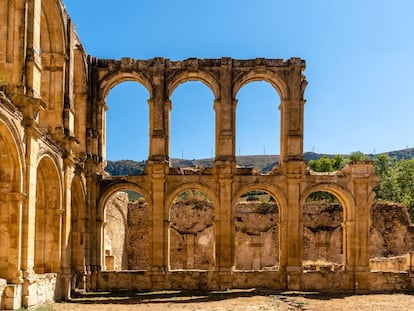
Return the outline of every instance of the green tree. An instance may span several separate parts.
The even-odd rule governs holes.
[[[368,158],[365,154],[360,151],[355,151],[351,153],[349,158],[351,162],[356,161],[361,161],[368,160]]]

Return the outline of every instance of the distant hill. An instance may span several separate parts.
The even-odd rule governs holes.
[[[145,168],[146,161],[121,160],[117,161],[112,161],[108,160],[105,170],[112,176],[129,175],[142,175]],[[263,173],[271,170],[279,161],[279,155],[254,155],[250,156],[238,156],[237,161],[238,165],[244,167],[255,168]],[[212,167],[214,162],[214,158],[187,160],[189,159],[180,159],[174,158],[170,160],[172,167],[192,167],[196,166],[207,167]],[[394,157],[399,160],[404,159],[410,159],[414,158],[414,148],[401,149],[403,150],[386,152],[390,157]],[[306,152],[304,155],[305,161],[316,160],[324,156],[329,157],[333,157],[337,155],[333,154],[323,154],[311,152]],[[380,154],[368,154],[367,156],[372,159],[374,159]],[[348,155],[341,155],[345,157]]]

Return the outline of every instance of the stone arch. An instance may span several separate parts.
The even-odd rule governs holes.
[[[215,217],[215,198],[208,194],[210,189],[202,185],[195,183],[187,183],[174,191],[168,208],[169,215],[168,244],[168,265],[171,270],[183,269],[211,270],[215,268],[216,262],[216,230],[214,221]],[[186,193],[186,196],[179,196]]]
[[[13,278],[17,277],[20,269],[19,263],[20,249],[20,237],[21,223],[19,220],[21,217],[21,206],[24,196],[21,194],[23,185],[23,170],[22,166],[23,162],[22,152],[21,148],[22,144],[9,121],[3,121],[3,116],[0,115],[0,209],[0,253],[8,256],[0,256],[0,278],[4,278],[11,282]]]
[[[214,105],[215,99],[215,95],[206,83],[198,80],[192,80],[190,81],[185,81],[177,86],[169,99],[170,107],[168,115],[169,130],[168,143],[169,143],[168,154],[169,158],[179,158],[196,159],[212,157],[215,155],[217,133],[216,123],[217,117]],[[198,144],[194,142],[203,141],[203,144]],[[188,128],[193,129],[188,132]]]
[[[310,186],[305,189],[302,193],[300,197],[300,205],[302,208],[306,200],[309,195],[315,192],[327,192],[332,194],[336,196],[342,205],[344,209],[344,222],[351,221],[355,219],[355,202],[353,194],[346,188],[341,185],[331,182],[320,182],[322,183],[317,183]]]
[[[246,156],[244,155],[261,154],[262,149],[264,154],[280,154],[281,149],[282,121],[280,106],[280,94],[273,84],[265,80],[248,81],[240,88],[235,96],[237,96],[234,101],[236,103],[235,110],[235,140],[236,154]],[[270,132],[272,135],[271,139],[266,138]]]
[[[279,222],[286,218],[287,212],[287,199],[285,195],[283,190],[278,187],[267,183],[259,182],[257,183],[252,183],[243,185],[236,190],[233,196],[232,207],[232,211],[234,215],[236,206],[240,197],[244,194],[252,190],[261,190],[265,191],[274,197],[279,207]]]
[[[138,268],[130,261],[133,256],[136,262],[135,254],[130,254],[130,245],[131,231],[130,233],[131,218],[129,214],[129,205],[126,211],[122,210],[117,206],[115,207],[121,216],[124,229],[123,243],[121,240],[122,250],[118,249],[116,254],[106,254],[105,245],[106,232],[105,231],[108,224],[106,217],[107,205],[118,193],[126,190],[130,190],[141,194],[144,198],[149,206],[148,214],[152,204],[150,198],[149,192],[134,183],[121,181],[122,182],[117,182],[107,186],[101,194],[98,204],[98,219],[102,219],[99,230],[101,233],[97,248],[100,249],[100,261],[104,269],[112,269],[112,266],[118,270],[126,270],[131,269],[135,270],[140,269],[147,269],[150,263],[148,262],[141,263]],[[149,245],[147,246],[148,250],[142,251],[144,253],[143,257],[149,257]]]
[[[258,81],[265,81],[271,84],[275,89],[279,95],[281,101],[289,98],[289,89],[286,83],[282,77],[278,74],[270,70],[266,69],[265,71],[261,72],[250,71],[241,75],[234,81],[233,86],[233,98],[236,98],[237,94],[243,86],[251,82]]]
[[[303,192],[300,202],[302,225],[302,254],[303,264],[306,269],[315,270],[322,269],[321,266],[326,266],[326,269],[344,269],[351,262],[348,257],[350,254],[349,250],[355,241],[351,241],[352,235],[352,224],[355,219],[355,206],[353,194],[347,189],[341,185],[332,182],[328,183],[323,182],[312,185]],[[313,206],[308,206],[308,216],[305,220],[305,203],[310,194],[317,192],[326,192],[334,195],[340,204],[335,204],[324,202],[319,203]],[[315,217],[315,211],[320,213],[319,217]]]
[[[105,205],[111,196],[118,192],[126,190],[131,190],[136,192],[142,194],[150,206],[152,206],[152,202],[150,192],[144,188],[137,184],[131,182],[121,181],[117,181],[105,187],[101,193],[98,202],[98,219],[103,220],[104,216],[105,209]]]
[[[109,93],[112,88],[119,84],[123,82],[129,81],[136,82],[140,84],[145,87],[149,94],[149,99],[152,99],[154,94],[154,88],[151,81],[142,73],[134,72],[113,72],[109,73],[101,79],[99,89],[100,93],[99,100],[105,100]]]
[[[257,184],[249,184],[241,187],[233,198],[233,213],[234,225],[233,234],[234,252],[233,256],[234,262],[234,268],[237,270],[277,270],[280,266],[281,242],[282,238],[281,234],[282,210],[280,202],[285,200],[281,192],[270,185],[263,183]],[[255,200],[245,199],[242,200],[242,196],[252,191],[261,192],[259,196],[266,194],[271,196],[276,202],[269,201],[264,201],[256,195],[251,195]]]
[[[105,259],[104,269],[111,270],[127,270],[127,251],[126,246],[128,242],[127,239],[127,217],[128,211],[124,208],[128,208],[127,197],[126,193],[119,192],[114,194],[110,197],[105,205],[103,239],[103,248]]]
[[[213,93],[216,100],[220,98],[220,85],[216,78],[208,72],[201,70],[195,72],[187,71],[183,71],[173,77],[168,83],[166,89],[166,94],[170,99],[175,89],[181,84],[190,81],[198,81],[204,83]]]
[[[34,268],[36,273],[42,273],[59,272],[61,255],[60,234],[62,227],[62,211],[61,206],[62,202],[62,190],[60,174],[57,165],[51,156],[47,155],[43,155],[40,159],[37,166],[36,183],[36,200],[35,223],[35,247]]]
[[[187,182],[182,184],[181,184],[172,189],[166,197],[165,201],[165,205],[167,208],[163,211],[167,214],[164,215],[165,219],[169,219],[169,208],[171,205],[175,197],[181,193],[187,190],[197,190],[206,194],[207,194],[208,197],[212,199],[214,205],[217,206],[219,205],[219,199],[218,199],[216,191],[207,185],[201,183],[193,182]]]

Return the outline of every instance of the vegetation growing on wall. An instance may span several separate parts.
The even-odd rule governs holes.
[[[380,201],[399,203],[407,207],[411,218],[414,222],[414,159],[409,159],[403,158],[399,159],[395,156],[391,156],[387,154],[380,154],[373,157],[368,157],[360,152],[356,152],[347,157],[340,156],[330,157],[325,156],[317,160],[311,160],[308,164],[314,171],[321,172],[332,172],[343,167],[349,162],[357,160],[363,160],[371,158],[373,161],[376,173],[381,177],[381,181],[376,190],[376,199]]]

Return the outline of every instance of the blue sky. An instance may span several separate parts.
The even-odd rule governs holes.
[[[305,74],[309,83],[305,93],[305,150],[323,153],[348,153],[359,150],[365,153],[382,152],[414,146],[414,0],[255,0],[211,0],[207,1],[187,0],[85,0],[63,0],[66,6],[87,53],[100,58],[115,58],[128,57],[146,59],[158,56],[178,60],[191,57],[206,58],[220,58],[224,56],[243,59],[260,57],[279,58],[301,57],[307,64]],[[173,94],[172,99],[170,152],[172,157],[197,158],[210,157],[214,152],[214,114],[212,93],[200,81],[181,84]],[[148,154],[148,111],[147,104],[148,94],[143,87],[133,83],[116,86],[108,96],[108,159],[145,159]],[[238,95],[236,154],[279,154],[279,96],[267,83],[254,83],[243,88]]]

